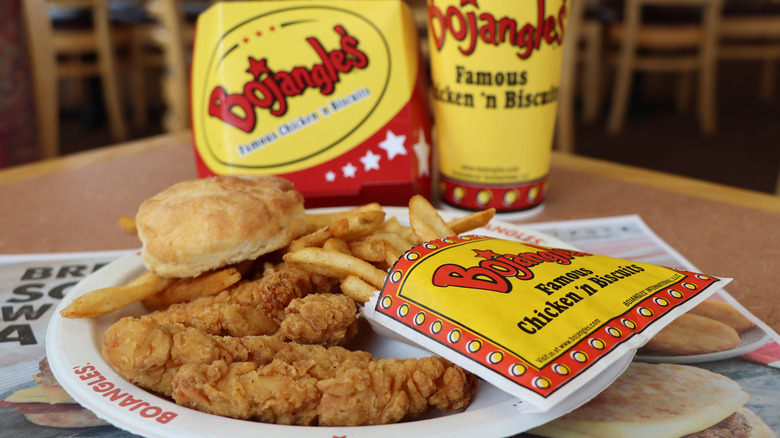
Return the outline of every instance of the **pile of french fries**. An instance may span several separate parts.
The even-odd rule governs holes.
[[[312,272],[339,279],[342,291],[358,303],[365,303],[383,286],[388,270],[405,251],[421,243],[439,238],[457,235],[486,225],[496,213],[494,209],[480,211],[446,222],[424,197],[418,195],[411,198],[408,209],[410,226],[403,225],[395,217],[387,218],[381,204],[373,203],[343,211],[331,213],[307,214],[307,232],[282,249],[284,262]],[[183,279],[161,277],[148,271],[128,284],[100,289],[82,295],[60,312],[66,318],[90,318],[108,314],[140,300],[147,308],[161,308],[176,303],[190,301],[199,297],[217,294],[241,280],[253,261],[208,272],[196,277]],[[133,218],[124,216],[119,219],[119,227],[129,233],[137,233]]]

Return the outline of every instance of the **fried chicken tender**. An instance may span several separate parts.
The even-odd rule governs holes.
[[[268,265],[262,278],[250,281],[245,280],[218,294],[199,298],[187,303],[179,303],[137,318],[123,318],[110,327],[103,338],[103,356],[119,374],[139,386],[172,398],[179,404],[214,414],[281,424],[340,426],[391,423],[418,416],[432,406],[447,411],[463,410],[468,405],[477,387],[476,377],[444,359],[433,357],[418,359],[374,359],[367,351],[349,351],[341,346],[357,333],[358,307],[350,297],[339,293],[314,293],[339,291],[337,281],[282,264],[276,266]]]
[[[259,308],[232,303],[208,303],[199,299],[188,303],[174,304],[163,310],[157,311],[143,316],[143,318],[156,321],[161,324],[182,324],[188,327],[196,328],[209,334],[225,336],[229,335],[239,337],[257,335],[267,335],[275,333],[280,325],[270,316]]]
[[[342,345],[354,337],[358,330],[358,309],[354,301],[346,295],[312,294],[303,298],[293,300],[285,310],[285,316],[276,335],[288,341],[306,344]]]
[[[260,363],[269,363],[278,351],[284,347],[284,342],[279,339],[267,337],[255,341],[247,339],[209,335],[197,329],[178,324],[163,324],[151,319],[125,317],[114,323],[104,335],[102,353],[107,362],[120,374],[128,380],[140,386],[168,396],[172,393],[172,378],[182,364],[209,364],[217,360],[230,361],[256,361]]]
[[[202,330],[179,323],[162,322],[146,315],[139,318],[127,317],[121,319],[111,326],[103,337],[103,355],[110,364],[127,379],[141,386],[167,395],[171,393],[170,384],[173,374],[182,364],[210,364],[216,360],[235,361],[251,361],[265,365],[282,349],[288,347],[286,341],[314,344],[333,345],[343,344],[357,332],[357,307],[352,299],[343,295],[315,294],[293,300],[279,329],[271,336],[247,336],[241,337],[212,335]]]
[[[445,360],[438,357],[411,359],[327,360],[325,366],[316,361],[298,358],[294,353],[286,359],[279,357],[266,366],[250,362],[229,363],[220,359],[209,365],[185,365],[179,368],[173,380],[173,398],[179,404],[222,416],[283,424],[335,426],[348,426],[392,423],[407,418],[413,418],[426,411],[431,406],[450,411],[462,410],[467,406],[477,388],[477,378]],[[327,348],[327,356],[357,354],[338,347]],[[298,348],[319,350],[325,347],[299,345]]]
[[[433,406],[443,411],[456,412],[465,409],[470,402],[477,388],[477,377],[444,359],[434,356],[418,359],[386,359],[373,361],[364,367],[351,367],[338,372],[333,378],[321,381],[316,387],[323,393],[318,409],[319,424],[326,426],[342,426],[387,424],[418,416]]]
[[[250,281],[243,281],[217,295],[201,297],[190,302],[174,304],[167,308],[155,311],[146,316],[161,323],[179,323],[202,330],[210,334],[239,336],[266,335],[275,333],[286,315],[285,310],[294,299],[301,298],[316,292],[333,292],[336,287],[336,280],[307,272],[284,264],[276,266],[267,265],[265,275],[258,279]]]
[[[262,276],[255,280],[241,282],[224,292],[213,297],[213,303],[231,303],[256,307],[264,311],[278,321],[282,318],[285,310],[293,299],[302,298],[311,293],[334,293],[340,291],[337,280],[297,268],[284,263],[276,265],[267,263]]]

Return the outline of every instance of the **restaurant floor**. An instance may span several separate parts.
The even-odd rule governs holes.
[[[718,111],[717,134],[708,137],[700,133],[693,108],[685,114],[677,114],[672,93],[675,77],[655,76],[639,77],[624,129],[618,136],[607,136],[605,129],[607,98],[602,112],[594,123],[587,125],[578,119],[575,133],[576,153],[587,156],[769,193],[774,193],[780,168],[780,69],[778,69],[777,88],[773,99],[768,103],[759,98],[760,73],[758,64],[743,63],[733,64],[722,63],[718,79]],[[63,154],[71,153],[112,143],[100,113],[71,112],[63,114],[61,138]],[[134,129],[133,138],[161,133],[160,119],[161,109],[152,110],[150,125],[142,129]]]

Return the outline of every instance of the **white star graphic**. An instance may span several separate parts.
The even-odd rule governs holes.
[[[380,170],[379,161],[381,156],[372,152],[371,150],[368,150],[364,156],[360,158],[360,160],[364,167],[363,171],[375,170]]]
[[[347,163],[346,165],[341,168],[344,177],[347,178],[354,178],[356,174],[357,168],[351,163]]]
[[[398,155],[408,155],[404,146],[405,139],[406,141],[406,136],[404,135],[397,136],[389,130],[387,132],[386,139],[379,143],[380,148],[386,151],[388,159],[391,160]]]
[[[336,174],[332,171],[328,171],[325,175],[325,177],[326,181],[331,182],[335,181],[336,177]]]
[[[416,155],[418,163],[418,176],[429,175],[429,165],[430,145],[428,145],[425,138],[424,132],[421,128],[419,131],[419,138],[417,142],[412,147]]]

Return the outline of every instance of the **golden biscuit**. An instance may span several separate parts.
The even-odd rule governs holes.
[[[735,329],[738,333],[742,333],[754,327],[756,325],[737,310],[737,309],[727,302],[711,299],[707,299],[689,311],[689,314],[693,314],[710,318],[724,323]]]
[[[737,346],[741,341],[739,334],[731,327],[721,322],[703,316],[688,314],[684,314],[665,327],[647,343],[646,347],[656,352],[674,355],[690,355],[711,353],[728,350]]]
[[[304,200],[289,181],[275,176],[219,176],[178,183],[142,203],[136,217],[138,235],[142,243],[142,258],[147,269],[163,277],[193,277],[210,270],[246,260],[251,260],[287,245],[305,230]]]

